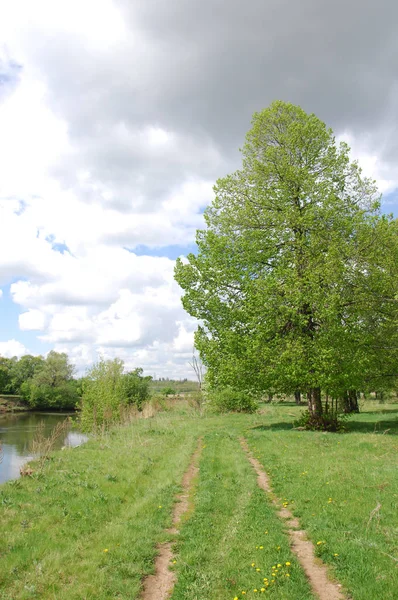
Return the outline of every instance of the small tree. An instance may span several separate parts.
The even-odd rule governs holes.
[[[123,392],[127,403],[136,405],[139,410],[141,410],[144,403],[150,396],[150,383],[153,377],[149,376],[143,376],[143,369],[137,368],[134,370],[129,372],[123,376]]]
[[[38,361],[31,361],[32,356],[23,364],[26,374],[34,372],[33,376],[20,384],[20,391],[22,395],[32,408],[37,409],[74,409],[79,399],[75,380],[73,379],[74,367],[69,361],[67,354],[50,351],[45,360],[40,357]],[[22,377],[21,372],[18,376]]]
[[[83,427],[87,430],[91,430],[101,426],[109,426],[120,421],[121,413],[121,407],[134,404],[141,410],[143,402],[149,397],[149,383],[152,377],[142,377],[142,369],[136,369],[124,375],[124,362],[117,358],[113,360],[106,360],[102,359],[89,370],[83,380],[83,386],[81,420]]]

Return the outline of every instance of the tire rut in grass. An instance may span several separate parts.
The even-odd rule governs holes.
[[[252,454],[245,439],[241,437],[240,442],[242,447],[257,474],[257,478],[258,486],[271,496],[271,500],[275,506],[279,507],[278,516],[285,520],[291,542],[291,547],[308,578],[313,591],[321,600],[345,600],[341,590],[341,585],[333,582],[328,577],[328,571],[326,565],[319,560],[315,558],[314,547],[311,541],[307,539],[306,532],[300,528],[299,520],[285,507],[280,508],[280,503],[273,493],[269,479],[261,464]]]
[[[172,546],[172,542],[166,542],[158,546],[158,554],[155,563],[155,573],[145,578],[143,586],[143,592],[141,596],[141,600],[165,600],[170,597],[172,591],[176,580],[175,573],[169,568],[173,558]],[[174,536],[179,533],[179,526],[183,517],[189,511],[189,498],[195,477],[197,476],[199,470],[198,465],[199,458],[202,448],[202,440],[199,439],[198,445],[193,455],[189,466],[183,477],[181,484],[182,492],[178,497],[173,510],[172,527],[166,532]]]

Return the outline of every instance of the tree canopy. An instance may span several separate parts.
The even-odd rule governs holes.
[[[195,343],[208,370],[210,384],[285,393],[300,390],[308,394],[310,411],[314,414],[322,413],[321,389],[337,398],[351,388],[358,389],[397,374],[397,287],[398,241],[396,221],[380,214],[380,198],[374,181],[363,176],[357,163],[350,160],[348,146],[344,143],[337,144],[332,131],[313,114],[308,115],[300,107],[279,101],[255,115],[243,149],[243,168],[217,181],[214,199],[205,212],[206,229],[197,231],[198,253],[176,263],[175,278],[184,291],[183,302],[185,309],[202,322],[196,334]]]

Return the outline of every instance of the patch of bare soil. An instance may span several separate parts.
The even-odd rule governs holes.
[[[285,522],[291,542],[291,546],[308,578],[313,591],[321,600],[343,600],[344,597],[341,591],[341,585],[330,581],[326,565],[315,557],[314,547],[311,541],[307,539],[306,532],[300,529],[300,522],[286,507],[280,508],[281,503],[274,495],[267,475],[259,461],[253,457],[245,439],[241,438],[240,443],[257,474],[257,481],[260,488],[270,494],[270,498],[274,505],[278,507],[278,516],[282,518]]]
[[[147,577],[144,581],[144,588],[141,597],[142,600],[167,600],[170,596],[175,584],[175,574],[170,568],[173,557],[172,546],[172,542],[167,542],[158,546],[158,554],[155,563],[155,573]],[[182,518],[189,511],[189,499],[194,479],[198,473],[198,462],[203,442],[199,440],[198,447],[193,455],[189,466],[183,477],[181,484],[182,488],[182,493],[178,496],[173,512],[172,526],[167,532],[173,535],[177,535]]]

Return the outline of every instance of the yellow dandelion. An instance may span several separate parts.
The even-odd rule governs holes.
[[[107,548],[102,551],[104,552],[108,552],[108,549]]]
[[[290,577],[290,574],[288,573],[285,574],[286,577]]]
[[[250,565],[253,567],[255,567],[255,563],[254,562]]]
[[[259,592],[258,591],[256,588],[252,591],[255,593]]]
[[[260,590],[261,593],[264,593],[265,592],[265,588],[263,586]]]
[[[256,568],[256,571],[259,572],[260,572],[260,568]]]
[[[284,564],[286,564],[286,566],[290,566],[292,564],[288,561]]]
[[[336,557],[340,555],[338,553],[334,553],[335,558]]]
[[[263,546],[260,546],[259,549],[262,550],[263,548]]]
[[[161,509],[162,507],[162,505],[159,505],[158,508]]]
[[[278,569],[279,568],[283,566],[281,564],[277,564]]]

